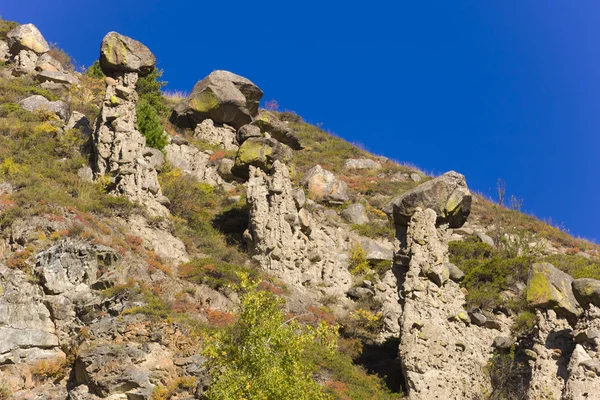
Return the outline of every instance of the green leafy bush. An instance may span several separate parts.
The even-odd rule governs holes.
[[[323,357],[334,351],[335,341],[335,332],[323,323],[316,328],[300,325],[294,318],[286,320],[282,309],[283,301],[264,291],[250,291],[242,297],[242,308],[238,321],[231,327],[216,333],[207,341],[204,351],[209,369],[212,373],[212,382],[206,395],[209,400],[249,399],[278,399],[317,400],[330,398],[314,380],[313,375],[316,369],[315,363],[306,356],[312,345],[318,344],[320,353]]]
[[[147,146],[162,150],[167,144],[167,136],[164,131],[163,125],[156,109],[149,103],[147,99],[142,98],[137,105],[137,123],[138,129],[145,137]]]

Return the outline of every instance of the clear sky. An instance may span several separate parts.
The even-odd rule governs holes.
[[[471,189],[493,196],[498,178],[505,180],[508,193],[524,199],[523,210],[567,227],[573,235],[600,240],[600,134],[600,4],[597,0],[411,1],[224,1],[59,1],[2,1],[0,15],[4,18],[37,25],[49,42],[56,42],[81,64],[88,65],[98,58],[99,41],[111,29],[144,42],[156,55],[170,90],[190,91],[194,83],[216,69],[226,69],[251,79],[265,91],[265,100],[276,99],[282,109],[294,110],[311,123],[321,122],[326,129],[377,154],[416,165],[429,172],[442,173],[451,169],[464,173]]]

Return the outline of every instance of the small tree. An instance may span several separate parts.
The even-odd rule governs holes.
[[[160,118],[156,110],[147,99],[142,98],[138,103],[136,113],[137,111],[137,123],[139,131],[146,137],[146,145],[157,149],[162,150],[167,144],[167,138]]]
[[[318,400],[330,398],[312,378],[315,366],[306,355],[308,350],[318,342],[325,352],[333,351],[336,337],[334,331],[323,323],[318,327],[302,326],[293,319],[286,320],[281,309],[282,301],[269,292],[261,291],[250,291],[242,297],[242,310],[238,320],[232,327],[214,335],[207,343],[204,353],[208,359],[208,363],[213,379],[206,397],[211,400],[248,399],[271,399]]]

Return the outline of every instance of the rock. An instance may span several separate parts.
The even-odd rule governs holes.
[[[149,167],[159,172],[162,171],[165,162],[165,158],[163,153],[159,150],[151,147],[146,147],[143,153],[144,159]]]
[[[567,369],[568,371],[568,378],[562,395],[562,400],[568,400],[591,399],[600,392],[600,360],[594,360],[586,351],[583,346],[577,345],[571,356]]]
[[[24,49],[19,51],[13,58],[13,63],[15,66],[12,71],[12,75],[17,76],[21,76],[26,74],[31,73],[35,70],[39,56],[33,51]]]
[[[418,207],[424,209],[429,208],[434,210],[437,215],[437,225],[448,223],[450,228],[457,228],[463,225],[467,218],[470,212],[472,197],[470,192],[467,187],[464,176],[453,171],[450,171],[434,179],[424,183],[396,198],[386,205],[384,210],[388,215],[392,216],[396,225],[406,226]]]
[[[406,173],[402,172],[397,172],[390,176],[389,180],[392,182],[406,182],[408,178]]]
[[[573,278],[569,275],[559,270],[549,263],[534,263],[530,269],[528,279],[526,296],[529,303],[534,306],[548,309],[552,309],[558,313],[568,317],[579,317],[583,311],[575,298],[571,285]]]
[[[213,121],[210,119],[206,119],[196,126],[193,136],[208,143],[217,145],[226,150],[237,150],[239,146],[236,137],[236,131],[227,125],[220,127],[215,126]]]
[[[38,29],[33,24],[29,23],[29,24],[20,25],[10,30],[6,35],[8,45],[12,54],[15,55],[22,50],[29,50],[34,52],[37,54],[42,54],[47,52],[51,49],[48,44]]]
[[[487,244],[492,247],[495,247],[495,244],[493,239],[489,236],[482,232],[478,231],[476,231],[475,234],[481,241],[482,242]]]
[[[493,329],[500,330],[502,329],[502,326],[500,322],[496,320],[492,319],[489,319],[485,321],[485,327],[489,329]]]
[[[5,62],[9,60],[10,56],[8,45],[5,41],[0,40],[0,62]]]
[[[493,347],[499,350],[506,351],[510,350],[514,343],[514,341],[512,338],[508,337],[501,336],[497,336],[496,338],[495,336],[493,343]]]
[[[94,178],[93,172],[91,168],[88,166],[84,166],[79,169],[77,173],[81,180],[85,182],[92,183]]]
[[[58,72],[63,71],[63,67],[60,62],[53,57],[49,53],[44,53],[38,58],[35,69],[37,71],[49,71]]]
[[[376,161],[369,159],[349,159],[345,161],[343,168],[346,170],[372,170],[381,169],[382,167],[380,163]]]
[[[292,195],[297,209],[300,210],[305,204],[306,200],[306,196],[303,189],[301,188],[297,188],[293,190]]]
[[[222,185],[225,183],[217,171],[217,166],[212,163],[208,154],[189,144],[185,139],[178,137],[173,137],[171,143],[165,147],[167,159],[172,166],[180,169],[184,172],[194,177],[199,181],[213,186]]]
[[[268,112],[261,112],[258,118],[250,124],[259,128],[262,134],[267,133],[273,138],[295,150],[301,150],[303,147],[298,137],[286,123],[282,122],[274,115]]]
[[[368,238],[364,238],[359,241],[364,251],[366,260],[370,262],[371,264],[375,264],[384,261],[390,261],[390,268],[393,257],[393,248],[387,248],[383,246],[374,240]]]
[[[484,326],[487,320],[487,318],[482,314],[478,312],[471,312],[473,313],[469,313],[470,321],[472,323],[478,326]]]
[[[347,293],[348,297],[349,297],[354,300],[357,301],[368,299],[373,297],[375,293],[372,289],[370,289],[363,287],[355,287],[357,286],[350,288]]]
[[[283,163],[289,163],[292,158],[292,152],[290,148],[273,139],[261,138],[250,138],[241,145],[237,153],[234,166],[231,172],[236,176],[245,179],[249,177],[249,166],[257,167],[265,171],[270,171],[275,161],[279,161]]]
[[[103,38],[100,49],[100,63],[102,70],[105,74],[110,76],[116,73],[134,72],[141,76],[147,75],[153,71],[156,63],[156,59],[152,52],[144,45],[140,42],[115,32],[110,32]]]
[[[308,171],[300,183],[308,189],[308,195],[310,199],[317,201],[332,203],[343,203],[349,200],[348,189],[346,183],[337,178],[333,173],[324,169],[319,165],[317,165]]]
[[[218,70],[213,72],[195,85],[190,95],[175,107],[171,116],[171,121],[176,125],[182,128],[194,128],[199,123],[208,118],[219,124],[227,124],[237,129],[252,122],[253,118],[258,114],[258,104],[264,93],[257,86],[247,79],[227,71]]]
[[[364,205],[359,203],[355,203],[350,205],[345,209],[341,212],[341,216],[348,222],[352,224],[364,224],[369,223],[369,219],[367,215],[366,209]]]
[[[239,128],[236,135],[238,143],[241,144],[247,139],[255,137],[259,138],[264,136],[261,131],[261,130],[258,126],[247,124]]]
[[[455,265],[451,263],[446,263],[445,265],[449,272],[449,278],[453,280],[455,282],[460,282],[464,279],[465,275],[463,271],[461,270]]]
[[[421,175],[420,175],[416,173],[411,173],[410,175],[410,179],[415,182],[417,183],[421,182],[422,178]]]
[[[572,281],[572,287],[573,293],[575,297],[582,306],[587,307],[590,303],[597,307],[600,307],[600,281],[598,280],[587,278],[583,278],[581,279],[577,279]]]
[[[52,82],[66,85],[79,84],[79,79],[75,76],[67,72],[45,70],[41,72],[37,75],[37,80],[41,82]]]
[[[536,352],[530,349],[525,349],[524,352],[525,355],[528,359],[533,360],[537,360],[538,356]]]
[[[230,181],[235,179],[235,177],[232,172],[232,170],[234,166],[234,160],[227,158],[223,158],[217,161],[217,171],[220,176],[226,181]]]
[[[37,285],[30,283],[26,275],[18,270],[9,269],[5,266],[0,264],[0,280],[1,284],[0,299],[0,349],[0,358],[6,358],[13,354],[19,353],[20,349],[51,349],[57,347],[59,343],[54,324],[49,311],[43,301],[43,293]],[[35,355],[29,354],[22,357],[25,361]]]
[[[19,104],[21,107],[29,111],[33,112],[41,110],[45,110],[56,113],[61,119],[66,120],[68,119],[68,105],[61,100],[53,101],[52,102],[48,100],[44,97],[40,95],[33,95],[20,101]]]

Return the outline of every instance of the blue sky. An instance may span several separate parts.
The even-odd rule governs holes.
[[[569,2],[563,0],[449,1],[328,2],[324,1],[228,2],[132,0],[111,3],[71,1],[54,2],[35,0],[26,2],[6,1],[0,8],[2,18],[34,23],[49,41],[58,43],[81,64],[90,65],[97,57],[101,38],[112,29],[143,42],[155,53],[170,90],[190,91],[195,82],[216,69],[226,69],[249,78],[265,91],[265,100],[276,99],[283,109],[294,110],[311,123],[323,122],[323,127],[378,154],[414,164],[429,172],[441,173],[451,169],[464,173],[471,189],[493,196],[498,178],[505,180],[508,193],[524,199],[523,210],[565,226],[574,235],[600,240],[600,155],[600,44],[600,3],[593,0]]]

